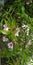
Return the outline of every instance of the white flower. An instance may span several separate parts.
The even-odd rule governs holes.
[[[25,25],[25,24],[23,24],[22,26],[24,29]]]
[[[22,26],[23,29],[27,29],[24,31],[28,34],[26,35],[29,35],[29,26],[24,24]]]
[[[29,2],[25,3],[28,4],[29,4]]]
[[[13,43],[11,42],[9,43],[8,44],[8,48],[14,49],[13,48]]]
[[[22,26],[23,28],[27,28],[28,26],[24,24]]]
[[[15,36],[19,36],[19,32],[16,32]]]
[[[17,27],[16,29],[17,31],[15,34],[15,36],[19,36],[20,28]]]
[[[3,42],[7,42],[8,40],[9,39],[4,36],[3,38]]]
[[[29,35],[29,28],[27,28],[27,35]]]
[[[8,28],[6,24],[3,25],[4,29],[4,30],[8,31],[9,28]]]
[[[30,61],[33,62],[32,58]]]

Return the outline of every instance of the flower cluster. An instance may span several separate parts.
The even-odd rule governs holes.
[[[3,28],[4,30],[8,31],[9,29],[7,25],[5,24],[4,23]]]

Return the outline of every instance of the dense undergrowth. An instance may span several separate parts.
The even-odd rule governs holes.
[[[32,61],[33,61],[33,3],[26,4],[24,1],[21,1],[21,0],[9,1],[8,3],[5,3],[4,7],[1,8],[1,14],[0,14],[0,57],[7,57],[7,59],[6,58],[4,58],[5,59],[5,65],[28,65],[29,64],[29,60],[31,62],[31,60],[30,59],[32,59]],[[32,63],[33,63],[33,62]],[[30,63],[31,64],[31,63]],[[4,65],[4,64],[3,65]]]

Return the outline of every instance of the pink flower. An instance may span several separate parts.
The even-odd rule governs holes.
[[[31,40],[29,40],[26,45],[26,47],[29,47],[31,44]]]
[[[11,42],[9,43],[8,44],[8,48],[14,49],[13,48],[13,43]]]

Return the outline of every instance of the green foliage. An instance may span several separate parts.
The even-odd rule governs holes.
[[[7,64],[12,65],[28,65],[29,62],[32,57],[33,59],[33,17],[32,13],[33,13],[32,9],[33,9],[32,3],[29,5],[26,4],[26,8],[25,9],[25,4],[23,0],[22,1],[20,0],[15,1],[17,0],[14,1],[14,2],[13,1],[13,0],[9,2],[14,3],[12,4],[6,3],[6,4],[2,10],[1,9],[2,13],[0,17],[0,57],[5,57],[9,60],[5,60],[6,62],[6,64],[5,65]],[[10,49],[8,46],[8,44],[11,44],[10,46],[12,47]],[[29,6],[29,10],[28,12],[28,8]],[[11,57],[11,61],[10,59]],[[30,12],[30,13],[29,14],[29,12]],[[4,64],[3,63],[3,65],[4,65]]]

